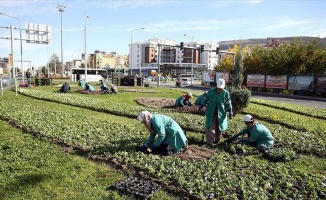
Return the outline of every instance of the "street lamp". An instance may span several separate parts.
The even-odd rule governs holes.
[[[20,58],[21,64],[21,70],[23,74],[23,65],[22,61],[23,63],[22,59],[23,61],[22,56],[22,39],[21,26],[21,22],[20,18],[14,17],[0,12],[0,15],[8,16],[9,17],[19,20],[20,28],[20,41],[21,55],[21,60]],[[22,76],[22,80],[24,83],[24,76]],[[13,68],[14,70],[14,65]],[[14,74],[13,77],[14,79]]]
[[[84,64],[85,68],[85,80],[87,83],[87,56],[86,45],[87,47],[86,43],[87,45],[86,40],[87,42],[86,37],[86,32],[87,22],[87,18],[89,18],[89,15],[88,17],[84,11],[84,19],[85,23],[84,28],[84,51],[85,65]]]
[[[67,7],[63,5],[57,5],[58,10],[61,12],[61,58],[62,68],[61,77],[63,77],[64,72],[63,57],[63,36],[62,23],[63,25],[62,18],[62,13],[63,13],[65,8]]]
[[[193,62],[194,64],[193,60],[193,56],[194,52],[193,50],[194,50],[192,46],[191,51],[191,85],[193,85],[193,80],[194,82],[193,78],[194,74],[193,67],[194,69]],[[185,34],[183,35],[190,38],[188,35]],[[191,42],[193,42],[193,36],[191,39]]]
[[[132,68],[133,70],[132,61],[132,53],[133,55],[132,50],[132,32],[138,30],[142,30],[146,28],[137,28],[139,29],[135,29],[131,30],[131,38],[130,53],[130,63],[129,61],[131,69],[131,74],[130,74],[132,77]]]

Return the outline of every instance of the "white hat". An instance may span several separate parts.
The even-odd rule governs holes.
[[[193,97],[192,93],[187,93],[187,97],[188,95],[191,99]]]
[[[142,122],[145,117],[146,122],[148,122],[152,116],[152,114],[150,112],[146,111],[141,111],[138,116],[137,119],[138,121]],[[149,120],[148,118],[149,115]]]
[[[224,89],[225,87],[225,80],[220,78],[217,80],[216,87],[219,88]]]
[[[241,121],[244,122],[252,122],[253,121],[253,117],[251,115],[247,114],[248,115],[244,115]]]

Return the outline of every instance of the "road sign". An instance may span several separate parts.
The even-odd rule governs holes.
[[[9,66],[13,66],[13,58],[12,54],[9,54]]]
[[[158,76],[159,77],[162,75],[159,73]]]

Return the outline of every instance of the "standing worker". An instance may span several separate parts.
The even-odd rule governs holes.
[[[160,114],[156,114],[152,115],[149,111],[143,111],[138,115],[137,120],[146,125],[146,126],[150,131],[150,135],[147,140],[145,144],[138,149],[143,152],[147,152],[147,148],[153,153],[160,153],[164,155],[170,155],[174,153],[178,153],[187,148],[187,139],[182,129],[177,122],[176,122],[171,118],[167,116]],[[157,137],[155,141],[156,135]]]
[[[220,140],[221,132],[226,130],[228,125],[227,120],[227,113],[228,111],[230,120],[233,116],[233,114],[230,93],[225,89],[225,80],[221,78],[217,80],[217,84],[216,88],[217,89],[213,88],[207,91],[206,98],[203,98],[201,105],[207,105],[206,112],[206,128],[205,132],[206,136],[207,147],[211,148],[213,142],[217,144]]]
[[[177,107],[185,107],[192,106],[192,104],[190,100],[193,96],[192,93],[189,93],[185,94],[181,96],[176,100],[175,105]]]
[[[29,68],[26,72],[26,74],[25,74],[27,79],[28,85],[28,87],[31,87],[31,73]]]
[[[264,153],[268,150],[272,148],[274,143],[274,139],[271,132],[267,127],[255,120],[254,119],[251,115],[247,114],[248,115],[244,115],[241,121],[244,122],[247,127],[243,129],[237,134],[235,135],[231,138],[225,141],[227,142],[231,142],[237,139],[240,135],[244,135],[247,134],[248,138],[244,140],[243,140],[239,142],[243,142],[252,146],[257,146],[257,147],[259,151]]]

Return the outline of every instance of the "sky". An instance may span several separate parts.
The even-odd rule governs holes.
[[[144,42],[153,38],[159,38],[171,40],[178,42],[188,42],[193,41],[217,43],[221,41],[274,37],[310,36],[321,37],[326,37],[326,0],[320,0],[195,0],[59,0],[0,0],[0,23],[0,57],[8,57],[11,52],[11,41],[3,38],[10,38],[10,29],[2,28],[11,26],[25,28],[26,23],[49,25],[52,29],[52,41],[50,45],[40,44],[22,43],[23,61],[31,61],[32,66],[37,68],[45,65],[50,59],[51,54],[56,54],[61,59],[61,13],[62,15],[62,37],[63,61],[66,62],[75,59],[81,59],[81,54],[84,53],[85,39],[84,27],[86,22],[86,38],[87,53],[92,53],[96,50],[111,52],[116,52],[121,55],[128,55],[131,38],[133,42]],[[20,40],[13,40],[14,60],[20,60]],[[19,38],[20,31],[14,29],[13,38]],[[57,5],[67,6],[62,13],[58,11]],[[25,30],[22,30],[22,39],[26,38]],[[24,62],[24,69],[28,67],[29,62]],[[85,21],[85,15],[90,17]],[[20,67],[20,62],[15,64]],[[142,28],[144,30],[134,30]]]

